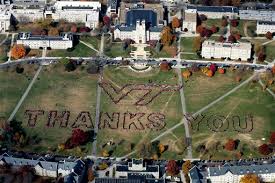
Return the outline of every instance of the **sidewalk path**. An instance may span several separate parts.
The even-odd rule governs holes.
[[[275,98],[275,93],[271,90],[268,88],[265,89],[273,96],[274,100]],[[261,81],[263,80],[259,80],[259,82],[263,88],[265,86],[263,82]]]
[[[90,44],[80,40],[79,42],[90,48],[96,52],[98,53],[100,52],[96,49]]]
[[[182,111],[183,117],[182,122],[184,123],[185,133],[186,141],[191,142],[187,139],[191,139],[190,131],[189,130],[189,126],[187,121],[185,117],[183,116],[187,113],[186,109],[186,105],[184,93],[183,87],[180,90],[181,103],[182,107]],[[182,78],[181,73],[181,69],[176,69],[176,70],[178,74],[178,84],[179,86],[183,86],[183,81]],[[187,158],[192,158],[192,147],[191,143],[187,144],[188,148],[187,146]]]
[[[12,113],[8,119],[8,121],[11,121],[14,117],[20,107],[29,93],[29,92],[31,89],[34,83],[39,75],[41,70],[42,70],[42,65],[40,65],[39,68],[36,73],[28,87],[24,93],[20,100],[17,104]]]
[[[101,67],[100,72],[98,79],[97,90],[96,107],[95,123],[94,130],[94,134],[92,150],[92,156],[96,156],[97,154],[97,141],[98,127],[100,120],[100,111],[101,95],[102,89],[100,85],[100,84],[102,80],[102,76],[103,72]]]

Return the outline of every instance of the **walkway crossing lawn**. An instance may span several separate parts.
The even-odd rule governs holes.
[[[48,50],[47,52],[47,56],[50,57],[89,57],[96,56],[97,53],[95,51],[81,43],[78,43],[74,48],[72,51],[64,50]]]
[[[7,61],[8,60],[7,53],[9,52],[10,48],[11,39],[11,35],[9,35],[6,41],[1,45],[0,46],[0,63],[3,62]],[[0,40],[1,43],[3,41],[1,40]],[[3,36],[5,35],[0,35]],[[6,38],[6,35],[5,36]]]
[[[229,71],[229,69],[227,69],[225,74],[219,74],[217,71],[213,77],[208,77],[201,72],[194,72],[191,77],[187,80],[185,78],[184,88],[185,96],[186,100],[187,110],[189,113],[193,113],[197,111],[208,104],[224,94],[239,84],[239,83],[235,81],[235,78],[237,74],[237,71]],[[252,74],[248,71],[246,71],[243,75],[243,80]]]
[[[181,59],[192,60],[197,60],[201,58],[195,53],[193,54],[189,54],[181,53],[181,58],[180,56]]]
[[[93,36],[83,35],[85,36],[81,36],[80,39],[82,41],[86,43],[88,43],[92,45],[95,49],[99,50],[100,46],[100,41],[101,37],[99,36]]]
[[[245,36],[244,31],[244,25],[246,21],[247,20],[239,20],[239,23],[237,27],[233,27],[231,24],[230,27],[231,25],[230,30],[232,33],[238,33],[242,36]],[[252,30],[250,29],[252,29],[251,25],[252,25],[254,24],[250,21],[252,23],[247,24],[250,25],[248,28],[248,29],[249,34]]]
[[[274,100],[268,92],[262,91],[262,87],[257,82],[253,83],[251,82],[244,86],[234,93],[203,113],[208,116],[215,115],[216,117],[223,116],[228,120],[229,127],[227,131],[221,132],[214,132],[209,129],[206,124],[208,119],[202,121],[199,126],[200,130],[193,130],[192,139],[194,150],[200,145],[203,144],[210,150],[208,153],[202,155],[201,158],[206,159],[211,155],[213,159],[236,159],[236,153],[243,152],[243,158],[255,158],[260,156],[257,149],[262,143],[268,143],[270,133],[275,130],[275,105]],[[252,115],[253,123],[253,128],[251,132],[238,132],[233,127],[233,116],[240,116],[241,120],[241,127],[245,129],[245,116]],[[229,138],[240,141],[237,149],[231,152],[225,151],[222,147]],[[224,119],[221,121],[217,121],[216,125],[226,124],[226,120]],[[251,127],[250,123],[248,123],[247,127]],[[263,137],[267,140],[262,140]],[[199,153],[194,152],[199,156]]]
[[[9,116],[20,99],[31,80],[34,75],[34,68],[29,68],[31,67],[30,65],[28,70],[27,68],[23,74],[18,74],[15,72],[15,68],[7,70],[2,69],[1,71],[0,69],[0,118],[8,119]]]
[[[123,156],[131,152],[137,148],[139,144],[143,143],[144,141],[148,142],[162,132],[178,123],[182,117],[180,98],[179,91],[164,92],[155,98],[152,102],[147,105],[141,106],[134,105],[136,101],[146,94],[147,91],[142,90],[140,91],[133,91],[129,93],[129,95],[116,104],[112,101],[108,95],[103,90],[101,102],[101,111],[105,113],[107,112],[110,116],[115,112],[120,114],[118,129],[100,128],[98,135],[98,151],[99,153],[106,149],[112,151],[112,156]],[[126,84],[149,84],[150,81],[155,84],[177,84],[177,74],[173,71],[161,72],[157,69],[153,69],[147,73],[136,73],[126,68],[120,68],[118,69],[110,67],[104,69],[103,81],[111,84],[117,89],[122,87]],[[162,124],[161,117],[157,115],[161,113],[166,116],[164,120],[166,124],[165,128],[158,130],[149,130],[146,125],[151,120],[155,122],[158,121],[155,125],[157,126]],[[129,129],[123,129],[123,124],[125,121],[126,127],[130,122],[132,117],[136,124],[141,123],[145,126],[145,130],[136,130],[132,124],[130,131]],[[115,145],[111,150],[109,146],[103,146],[110,141],[114,141]],[[140,119],[135,119],[133,117],[142,113],[145,113]],[[178,134],[180,139],[184,137],[184,133]],[[156,94],[157,90],[152,88],[152,93]],[[129,115],[132,114],[130,118],[123,115]],[[182,131],[184,132],[184,126],[182,126]],[[123,90],[120,94],[123,94]]]
[[[219,32],[216,33],[219,34],[220,33],[222,28],[221,23],[221,19],[208,19],[202,23],[203,26],[208,28],[209,29],[213,26],[219,27]]]
[[[16,115],[16,119],[23,122],[23,126],[27,129],[28,134],[33,135],[37,134],[42,140],[39,144],[28,147],[25,149],[37,152],[47,149],[56,149],[59,143],[64,143],[68,139],[71,134],[72,129],[71,124],[72,125],[81,111],[89,111],[93,122],[94,122],[96,96],[97,76],[87,74],[86,69],[79,68],[75,71],[71,72],[64,72],[64,66],[60,65],[52,65],[50,66],[44,66],[38,78],[29,94],[26,98]],[[54,110],[58,111],[60,116],[62,111],[70,111],[70,114],[67,127],[60,127],[59,121],[55,122],[55,127],[47,127],[48,115],[49,111],[54,111]],[[44,115],[40,115],[37,120],[35,127],[28,127],[28,116],[25,114],[26,110],[44,110]],[[84,147],[84,153],[91,153],[91,144],[89,143]],[[54,153],[68,154],[73,152],[75,155],[75,150],[70,150],[72,151],[56,152]],[[85,131],[92,130],[82,126]],[[88,125],[91,125],[88,119],[87,120]]]

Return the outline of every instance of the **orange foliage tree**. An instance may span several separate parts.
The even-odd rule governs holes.
[[[52,36],[56,36],[59,35],[59,32],[57,28],[50,28],[49,32],[48,30],[48,35]]]
[[[264,145],[259,146],[258,151],[259,149],[259,152],[263,155],[269,155],[272,151],[267,144],[262,144]]]
[[[164,27],[161,33],[161,42],[165,45],[170,45],[173,39],[173,35],[171,31],[171,28],[169,26],[165,26],[167,27]]]
[[[240,183],[260,183],[260,181],[259,177],[255,174],[247,174],[242,177],[241,178]]]
[[[162,154],[165,150],[165,146],[163,144],[159,144],[158,146],[160,154],[161,152]]]
[[[228,140],[225,145],[225,149],[229,151],[232,151],[236,149],[236,142],[232,139],[228,139]]]
[[[90,167],[88,168],[87,177],[88,181],[93,181],[95,177],[94,174],[92,167]]]
[[[183,70],[182,76],[186,79],[187,79],[191,76],[191,72],[188,70],[184,71]]]
[[[272,73],[275,74],[275,64],[272,68]]]
[[[191,162],[192,161],[188,160],[184,162],[182,166],[182,170],[185,175],[187,175],[192,166]]]
[[[275,144],[275,132],[272,132],[270,137],[269,141],[271,144]]]
[[[222,68],[219,68],[218,71],[220,74],[224,74],[225,72],[226,71]]]
[[[26,54],[26,50],[24,46],[25,45],[19,44],[15,44],[11,50],[11,57],[15,59],[19,59],[25,56]]]
[[[208,70],[206,74],[208,77],[212,77],[214,73],[213,72],[212,70]]]
[[[180,26],[180,20],[176,17],[174,17],[172,21],[172,27],[173,29],[181,27]]]
[[[201,49],[202,39],[201,37],[195,37],[193,41],[193,51],[199,51]]]

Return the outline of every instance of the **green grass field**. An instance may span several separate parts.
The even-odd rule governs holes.
[[[136,49],[130,46],[125,50],[123,50],[123,43],[110,43],[105,46],[104,54],[105,54],[110,57],[114,58],[115,57],[130,57],[130,53],[132,49],[133,50]]]
[[[8,60],[7,53],[9,52],[10,48],[11,39],[11,35],[9,35],[6,41],[1,45],[0,46],[0,63],[3,62],[7,61]],[[1,39],[0,42],[2,42],[5,38],[7,36],[1,35],[2,37],[0,39]]]
[[[100,47],[100,37],[94,36],[81,36],[80,39],[81,41],[91,44],[95,49],[99,49]]]
[[[73,128],[71,126],[80,112],[85,111],[89,111],[93,122],[94,123],[97,76],[95,75],[88,75],[85,69],[81,70],[80,68],[73,72],[64,72],[64,66],[56,65],[44,67],[29,94],[20,108],[16,115],[16,119],[23,122],[23,126],[27,129],[28,134],[33,135],[37,134],[43,140],[38,144],[30,147],[26,146],[25,150],[40,152],[45,152],[45,150],[57,148],[57,145],[65,142],[70,135]],[[67,128],[59,127],[58,121],[53,128],[45,127],[48,119],[48,112],[52,110],[58,110],[60,115],[62,111],[71,111]],[[44,115],[40,116],[35,127],[31,128],[27,124],[28,119],[24,112],[27,110],[44,110]],[[90,153],[91,144],[89,143],[84,147],[83,153]],[[75,151],[74,149],[72,150],[68,150],[58,153],[69,154]],[[84,127],[85,130],[88,130]]]
[[[194,150],[199,144],[204,144],[211,150],[205,154],[200,154],[194,151],[195,155],[204,159],[208,159],[210,155],[214,159],[236,159],[236,152],[243,152],[243,158],[249,158],[262,156],[258,152],[257,147],[264,143],[268,143],[270,132],[275,130],[274,105],[274,100],[270,94],[262,91],[262,87],[257,83],[249,83],[217,104],[207,110],[204,114],[208,115],[220,115],[226,117],[222,119],[224,124],[226,124],[225,120],[228,120],[229,127],[227,131],[223,132],[212,132],[206,125],[206,120],[201,122],[199,131],[193,130],[192,137]],[[233,125],[233,116],[240,116],[242,127],[245,127],[245,116],[249,115],[249,114],[253,116],[253,127],[251,132],[244,132],[244,133],[234,130]],[[226,151],[222,147],[229,138],[240,141],[237,149],[231,152]],[[217,148],[212,148],[220,143]],[[260,140],[264,138],[267,140]]]
[[[103,149],[107,149],[103,145],[111,140],[116,144],[112,154],[114,156],[122,156],[134,150],[136,150],[138,145],[155,137],[167,128],[171,127],[180,121],[181,117],[181,106],[179,92],[164,92],[149,104],[144,106],[135,106],[134,103],[140,97],[145,94],[144,91],[132,91],[126,98],[115,104],[105,92],[103,92],[101,104],[101,112],[107,112],[111,115],[114,112],[119,112],[121,116],[119,123],[119,130],[109,129],[101,129],[98,134],[98,153],[101,153]],[[105,68],[103,77],[105,82],[111,83],[118,88],[120,88],[126,84],[148,84],[150,81],[156,84],[177,84],[177,75],[173,71],[165,72],[159,72],[158,69],[154,69],[148,73],[138,74],[126,68],[117,69],[115,68]],[[140,119],[141,124],[146,124],[149,114],[154,113],[161,113],[165,115],[166,128],[159,131],[145,129],[140,131],[132,129],[131,130],[121,129],[121,126],[123,122],[123,113],[145,113],[144,117]],[[164,143],[168,143],[169,136],[164,139]],[[183,138],[182,134],[177,138]]]
[[[51,50],[47,51],[47,56],[52,57],[91,57],[96,55],[96,52],[90,48],[81,43],[78,43],[74,48],[72,51],[62,50]]]
[[[182,37],[184,38],[181,38],[180,44],[181,50],[179,51],[184,52],[194,52],[193,49],[193,42],[194,38],[190,37],[192,38]]]

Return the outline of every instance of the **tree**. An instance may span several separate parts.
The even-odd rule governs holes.
[[[269,144],[275,144],[275,132],[272,132],[270,136],[269,142],[271,143]]]
[[[162,153],[165,151],[165,146],[163,144],[159,144],[158,146],[159,148],[159,152]]]
[[[49,32],[48,30],[48,35],[52,36],[56,36],[59,35],[59,32],[57,28],[50,28]]]
[[[178,174],[179,173],[179,169],[177,164],[175,160],[169,160],[167,166],[166,167],[166,171],[168,175],[174,176]]]
[[[65,70],[69,72],[74,71],[76,68],[76,62],[74,61],[69,61],[65,66]]]
[[[167,71],[171,69],[171,68],[168,62],[164,61],[162,61],[160,65],[160,70],[163,71]]]
[[[205,30],[205,35],[207,38],[211,37],[212,33],[213,34],[212,30],[208,29]]]
[[[195,37],[193,41],[193,51],[197,52],[198,51],[201,49],[201,45],[202,41],[201,37]]]
[[[228,22],[226,18],[223,18],[221,22],[221,26],[224,27],[226,27],[228,24]]]
[[[221,74],[224,74],[225,72],[226,71],[222,68],[218,68],[218,72]]]
[[[182,166],[182,170],[185,175],[187,175],[188,174],[190,169],[191,169],[192,165],[190,160],[188,160],[184,162]]]
[[[225,145],[224,148],[229,151],[232,151],[236,149],[236,142],[232,139],[228,139],[228,140]]]
[[[170,45],[173,39],[173,34],[171,32],[171,28],[169,26],[165,26],[162,31],[161,34],[161,42],[165,45]]]
[[[89,137],[87,133],[80,129],[75,129],[72,131],[72,135],[70,139],[70,145],[72,145],[74,147],[85,144],[87,141]]]
[[[232,6],[239,7],[241,2],[241,0],[231,0]]]
[[[191,72],[189,70],[185,70],[184,72],[183,70],[182,76],[186,79],[187,79],[191,76]]]
[[[77,25],[75,24],[74,23],[71,27],[71,32],[76,33],[77,31]]]
[[[217,28],[214,24],[211,28],[212,33],[217,33],[218,31],[218,26]]]
[[[260,178],[255,174],[248,174],[244,175],[242,178],[241,176],[240,183],[260,183]]]
[[[275,74],[275,63],[273,67],[272,68],[272,72],[274,76]]]
[[[264,144],[258,147],[258,152],[259,150],[260,154],[265,155],[269,155],[272,151],[267,144]]]
[[[233,37],[235,36],[231,34],[228,38],[228,42],[235,43],[236,41],[235,37]]]
[[[206,28],[201,25],[199,25],[198,27],[197,25],[196,31],[201,34],[204,30]]]
[[[237,34],[234,34],[234,36],[236,40],[240,40],[241,39],[241,35],[239,33],[235,33]]]
[[[217,68],[218,67],[214,64],[211,64],[209,67],[209,68],[214,74],[216,72]]]
[[[265,35],[266,38],[271,40],[273,38],[273,34],[272,33],[268,31]]]
[[[221,35],[218,39],[219,42],[224,42],[225,40],[226,39],[222,36]]]
[[[257,56],[258,56],[258,61],[263,62],[264,61],[266,56],[263,51],[260,51]]]
[[[231,24],[233,27],[237,27],[239,23],[237,19],[233,19],[231,20]]]
[[[208,77],[212,77],[214,74],[215,73],[211,70],[208,70],[206,74]]]
[[[207,16],[203,14],[202,13],[199,17],[201,21],[206,21],[207,20]]]
[[[172,21],[172,27],[173,29],[181,27],[180,26],[180,20],[176,17],[174,17]]]
[[[26,50],[24,46],[25,45],[19,44],[15,44],[11,50],[11,57],[13,57],[15,59],[19,59],[25,56],[26,54]]]
[[[94,174],[93,169],[94,168],[90,167],[89,166],[87,174],[87,178],[89,182],[93,181],[95,177]]]
[[[106,14],[103,18],[103,21],[104,25],[109,26],[110,24],[110,16],[109,18]]]

